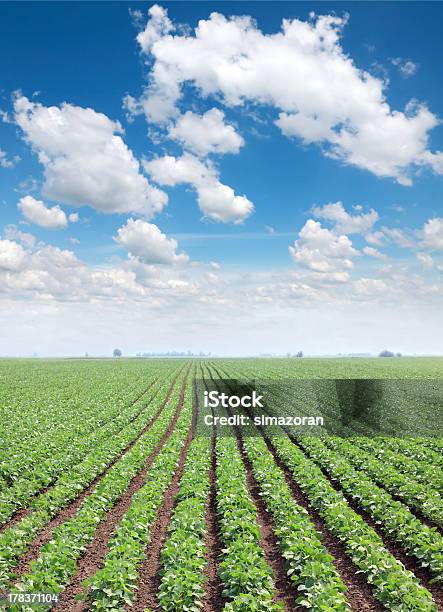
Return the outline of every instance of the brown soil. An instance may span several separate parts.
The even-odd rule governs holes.
[[[329,532],[323,520],[316,511],[310,505],[303,492],[294,480],[290,471],[280,459],[270,441],[265,439],[268,448],[273,456],[276,463],[283,472],[287,483],[291,490],[293,497],[297,504],[306,509],[313,524],[317,531],[321,533],[323,544],[329,552],[334,558],[333,562],[341,578],[347,589],[346,596],[352,608],[356,612],[378,612],[384,610],[383,606],[375,599],[369,586],[362,574],[356,574],[358,569],[349,558],[346,552],[344,545],[334,536]]]
[[[31,543],[27,552],[20,560],[18,565],[15,569],[15,574],[19,578],[29,570],[29,566],[32,561],[38,558],[42,546],[51,539],[53,530],[67,520],[73,517],[81,504],[86,497],[91,494],[97,484],[109,471],[118,460],[131,449],[140,437],[148,431],[160,414],[167,403],[172,393],[174,386],[179,375],[179,372],[172,382],[169,388],[165,399],[154,416],[150,420],[145,427],[109,465],[104,471],[100,473],[80,495],[57,514],[54,517],[44,528],[40,534]]]
[[[222,594],[223,587],[218,575],[219,561],[223,546],[219,537],[216,504],[216,490],[215,486],[216,476],[216,463],[215,444],[216,438],[214,432],[211,442],[211,463],[209,472],[210,488],[206,511],[206,532],[205,543],[207,550],[207,565],[205,571],[207,579],[205,585],[205,595],[203,601],[202,612],[217,612],[222,610],[227,600]]]
[[[281,555],[277,538],[274,533],[274,525],[272,516],[268,511],[265,504],[260,495],[258,485],[253,475],[251,462],[249,460],[245,451],[242,440],[239,436],[236,441],[246,469],[248,490],[249,494],[255,505],[257,510],[257,519],[260,531],[260,543],[264,551],[266,559],[273,572],[275,584],[275,601],[282,604],[287,612],[301,609],[293,603],[300,595],[291,581],[286,572],[285,563],[284,559]]]
[[[245,467],[247,484],[249,495],[255,505],[257,514],[257,521],[260,533],[260,544],[264,552],[265,558],[273,573],[275,590],[274,598],[275,602],[282,604],[287,612],[300,609],[294,603],[299,595],[286,572],[284,559],[280,552],[277,538],[275,535],[273,522],[271,514],[267,511],[266,506],[261,497],[259,492],[259,488],[253,474],[252,467],[245,451],[239,427],[235,427],[237,438],[237,445]],[[210,376],[213,380],[211,371],[208,369]],[[228,414],[232,414],[228,407]]]
[[[144,559],[141,564],[139,570],[139,585],[130,610],[136,612],[143,612],[146,608],[153,609],[158,609],[158,604],[157,595],[161,580],[160,571],[160,553],[167,536],[167,531],[172,515],[175,504],[175,499],[179,489],[187,455],[194,433],[196,415],[194,412],[193,421],[184,446],[180,454],[179,462],[172,480],[166,491],[164,499],[151,530],[153,537],[146,549]]]
[[[331,555],[334,557],[333,562],[341,578],[347,589],[346,596],[352,608],[355,612],[381,612],[385,609],[374,597],[371,589],[362,574],[356,574],[358,569],[349,558],[343,545],[338,539],[329,532],[324,522],[319,515],[310,505],[303,492],[293,478],[291,472],[279,458],[270,440],[264,436],[264,439],[277,465],[283,472],[287,483],[291,490],[293,497],[297,504],[306,509],[313,524],[322,537],[322,542]]]
[[[378,534],[387,550],[405,566],[409,570],[414,573],[422,585],[430,592],[438,606],[439,610],[443,610],[443,593],[441,585],[431,584],[433,576],[427,568],[421,568],[415,560],[407,555],[398,543],[386,536],[375,520],[350,497],[342,490],[338,482],[332,478],[322,466],[317,464],[326,478],[328,479],[331,485],[345,497],[349,506],[364,519],[367,524]],[[297,446],[296,441],[292,440]]]
[[[101,521],[93,539],[89,544],[79,561],[76,572],[67,586],[61,594],[58,602],[54,609],[65,612],[78,611],[87,609],[87,604],[82,601],[77,601],[77,596],[84,592],[83,581],[95,574],[102,565],[103,560],[108,550],[107,543],[115,529],[130,506],[133,495],[144,485],[147,474],[151,465],[173,432],[183,406],[184,396],[189,368],[183,381],[179,399],[174,416],[167,430],[154,450],[149,456],[143,468],[131,481],[128,487],[122,496]]]
[[[323,534],[322,541],[328,549],[336,558],[334,562],[348,590],[347,597],[355,611],[364,610],[383,610],[382,606],[374,599],[369,586],[361,575],[354,575],[357,569],[347,557],[345,549],[341,542],[330,534],[316,511],[311,509],[302,491],[294,481],[290,472],[278,457],[271,444],[266,440],[269,449],[273,455],[276,462],[283,471],[287,482],[291,489],[296,502],[307,510],[318,531]],[[351,508],[363,518],[376,532],[382,540],[387,550],[401,562],[409,570],[414,573],[422,585],[430,591],[439,609],[443,611],[443,592],[440,585],[431,584],[432,575],[427,568],[421,568],[412,558],[407,556],[401,547],[397,543],[386,536],[372,518],[341,490],[339,484],[330,478],[326,471],[319,466],[334,488],[343,494]],[[411,512],[422,522],[431,528],[437,527],[437,531],[442,532],[437,526],[415,509],[409,508]],[[395,500],[405,503],[401,498],[391,494]],[[296,439],[292,441],[304,452],[302,448],[297,444]]]

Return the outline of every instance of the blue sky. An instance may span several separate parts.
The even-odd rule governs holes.
[[[442,269],[443,91],[440,72],[442,4],[413,2],[209,2],[137,3],[3,2],[0,6],[0,270],[3,284],[0,303],[5,315],[5,353],[26,354],[43,341],[45,354],[77,354],[89,339],[91,352],[106,353],[115,341],[111,331],[127,312],[133,313],[133,323],[125,322],[124,351],[183,349],[206,350],[228,354],[295,351],[300,344],[312,354],[381,349],[388,345],[407,352],[438,352]],[[330,329],[331,313],[335,313],[336,336],[328,343],[323,332]],[[210,37],[194,32],[199,20],[212,29]],[[400,302],[403,314],[394,325],[392,317]],[[200,149],[192,142],[194,130],[200,130]],[[291,25],[280,39],[283,18]],[[116,138],[119,154],[108,157]],[[187,331],[170,333],[188,320]],[[26,322],[26,334],[12,333]],[[72,320],[72,329],[65,330],[66,316]],[[206,55],[200,66],[193,56]],[[86,134],[79,146],[75,134]],[[401,330],[412,329],[408,339]]]

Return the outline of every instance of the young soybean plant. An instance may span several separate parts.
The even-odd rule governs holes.
[[[198,612],[201,608],[205,592],[204,585],[206,579],[204,571],[207,561],[205,556],[206,550],[205,544],[206,524],[205,518],[207,501],[210,489],[209,470],[211,459],[211,439],[207,437],[197,437],[191,444],[186,461],[180,489],[176,497],[176,505],[168,531],[168,535],[161,553],[161,581],[157,599],[162,610],[171,611],[183,610]]]

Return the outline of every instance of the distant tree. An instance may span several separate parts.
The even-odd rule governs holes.
[[[116,348],[117,349],[114,349],[113,353],[113,357],[117,357],[118,358],[122,356],[122,351],[120,349]]]
[[[88,358],[89,356],[88,352],[85,352],[85,358]]]
[[[296,355],[297,358],[301,358],[303,357],[303,353],[302,351],[298,351]]]
[[[396,357],[402,357],[402,354],[399,352],[397,352],[396,355]]]
[[[379,357],[394,357],[394,353],[390,351],[385,349],[379,353]]]

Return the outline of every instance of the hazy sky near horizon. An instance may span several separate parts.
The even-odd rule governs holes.
[[[137,2],[4,2],[0,4],[0,355],[48,355],[109,354],[118,345],[126,355],[147,351],[190,350],[232,355],[305,351],[309,354],[377,352],[384,348],[407,353],[442,354],[443,268],[443,92],[441,73],[443,3],[410,2],[167,2],[160,4]]]

